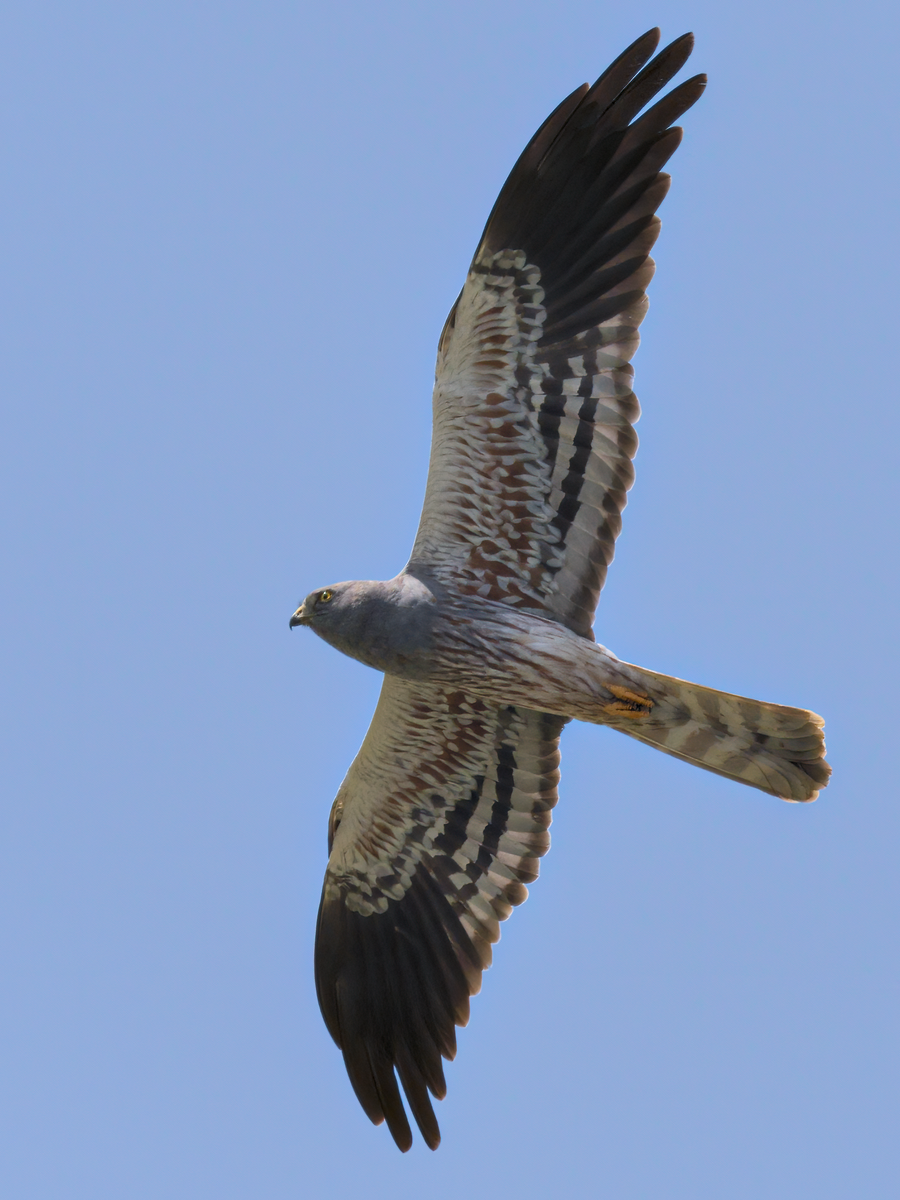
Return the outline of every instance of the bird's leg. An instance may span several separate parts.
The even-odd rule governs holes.
[[[653,700],[645,694],[638,693],[628,688],[607,682],[605,687],[616,699],[601,706],[602,710],[610,716],[639,720],[648,716],[653,706]]]

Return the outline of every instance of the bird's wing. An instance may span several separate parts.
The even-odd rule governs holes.
[[[557,800],[559,737],[564,719],[513,707],[498,708],[462,693],[386,677],[371,727],[335,801],[329,827],[330,852],[317,926],[315,961],[317,995],[328,1030],[341,1048],[353,1088],[365,1112],[376,1124],[385,1119],[398,1146],[406,1151],[412,1139],[395,1076],[395,1069],[426,1144],[435,1149],[441,1137],[428,1092],[442,1099],[446,1092],[441,1059],[455,1056],[455,1025],[464,1025],[503,919],[523,900],[549,842],[550,811]]]
[[[438,350],[431,462],[423,512],[408,571],[425,571],[467,593],[545,612],[590,638],[594,611],[621,524],[637,441],[633,426],[639,414],[629,362],[639,342],[637,329],[647,309],[645,290],[655,267],[648,255],[660,229],[655,211],[667,192],[669,177],[659,171],[680,142],[681,130],[670,126],[702,94],[704,75],[688,80],[633,120],[688,59],[694,39],[686,34],[648,63],[660,35],[653,29],[624,52],[589,90],[586,84],[562,103],[539,129],[510,174],[491,213],[462,292],[447,321]]]

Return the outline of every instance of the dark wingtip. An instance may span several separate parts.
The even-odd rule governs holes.
[[[695,44],[695,35],[691,32],[687,32],[674,40],[660,52],[658,58],[665,61],[669,74],[669,78],[673,77],[684,65],[692,54]]]
[[[663,108],[668,122],[677,120],[694,105],[703,94],[707,84],[707,76],[703,74],[698,74],[686,80],[674,88],[656,105],[648,112],[655,112]]]
[[[689,31],[681,35],[675,39],[665,48],[664,52],[672,54],[675,57],[683,57],[684,61],[690,56],[695,44],[695,36],[693,32]]]
[[[630,93],[642,88],[651,80],[653,90],[650,94],[654,94],[669,82],[685,64],[690,56],[694,47],[694,34],[689,32],[675,39],[661,50],[632,80],[625,91]]]
[[[648,30],[631,44],[619,57],[620,59],[636,51],[646,51],[648,59],[655,50],[658,45],[661,38],[661,28],[657,25]]]
[[[411,1149],[413,1142],[412,1134],[408,1124],[405,1130],[399,1128],[395,1129],[391,1123],[389,1123],[389,1128],[394,1141],[397,1146],[402,1153],[406,1153]]]
[[[590,90],[595,95],[612,76],[624,73],[624,77],[618,86],[623,86],[627,81],[643,68],[652,57],[659,43],[661,32],[660,27],[653,27],[634,41],[607,67],[597,79]]]

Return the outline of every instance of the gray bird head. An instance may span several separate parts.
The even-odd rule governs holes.
[[[359,586],[353,583],[341,583],[317,590],[310,593],[292,615],[289,624],[290,629],[300,625],[311,625],[317,633],[331,621],[332,627],[340,623],[341,613],[346,611],[349,599],[348,590]]]
[[[290,619],[290,627],[305,625],[338,650],[377,669],[411,677],[420,677],[422,661],[429,652],[435,611],[434,597],[428,587],[411,576],[402,574],[390,581],[348,581],[321,588],[309,594]]]

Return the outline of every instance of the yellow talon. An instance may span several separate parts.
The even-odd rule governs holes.
[[[615,696],[616,700],[603,705],[603,711],[612,716],[634,719],[640,719],[648,715],[653,706],[653,701],[646,695],[639,694],[621,686],[610,684],[605,684],[606,689]]]
[[[640,719],[646,717],[649,713],[649,709],[645,708],[637,709],[624,702],[614,701],[603,706],[603,711],[612,716],[633,719]]]
[[[637,693],[623,687],[611,684],[607,684],[605,688],[620,700],[626,701],[643,706],[652,707],[652,700],[645,694]]]

